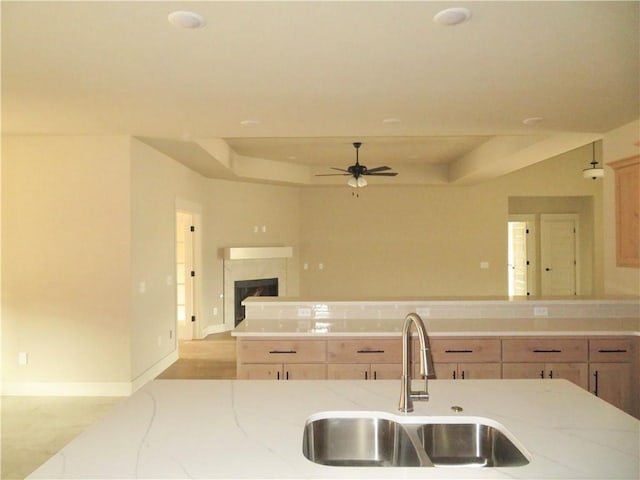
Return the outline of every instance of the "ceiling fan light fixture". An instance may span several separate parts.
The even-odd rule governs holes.
[[[598,167],[598,163],[595,158],[595,142],[592,142],[592,158],[591,167],[583,170],[583,178],[587,179],[590,178],[594,180],[604,177],[604,168]]]

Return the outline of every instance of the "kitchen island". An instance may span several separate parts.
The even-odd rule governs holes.
[[[305,422],[313,414],[326,411],[373,411],[397,414],[400,385],[399,380],[363,381],[307,381],[285,382],[230,380],[156,380],[146,385],[112,411],[108,416],[75,439],[31,475],[29,479],[80,478],[128,479],[133,478],[301,478],[318,479],[351,478],[409,479],[414,478],[441,479],[638,479],[640,475],[640,422],[565,380],[429,380],[431,399],[426,402],[415,402],[412,417],[437,416],[451,417],[462,416],[488,418],[501,424],[517,441],[529,459],[525,466],[497,468],[464,467],[454,468],[416,467],[338,467],[318,465],[305,458],[302,452],[302,441]],[[463,407],[461,412],[453,412],[452,406]]]

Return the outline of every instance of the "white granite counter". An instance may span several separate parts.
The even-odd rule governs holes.
[[[640,422],[567,381],[561,380],[471,380],[463,381],[433,380],[429,382],[430,402],[415,402],[413,417],[458,415],[489,418],[502,424],[525,449],[531,461],[527,466],[503,468],[462,467],[458,468],[408,467],[404,468],[336,467],[316,465],[302,455],[302,434],[306,419],[316,412],[373,410],[397,414],[400,381],[291,381],[157,380],[148,384],[116,408],[104,419],[79,436],[31,475],[29,479],[80,478],[123,479],[136,478],[270,478],[298,478],[321,479],[346,478],[413,479],[640,479]],[[450,409],[455,404],[465,410],[457,414]]]

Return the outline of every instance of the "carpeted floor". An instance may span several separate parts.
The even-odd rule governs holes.
[[[1,442],[1,464],[0,479],[22,480],[74,438],[108,413],[114,406],[123,401],[126,397],[26,397],[2,396],[0,408]],[[235,338],[228,333],[209,335],[206,339],[179,342],[179,360],[156,378],[160,379],[236,379],[235,351]]]

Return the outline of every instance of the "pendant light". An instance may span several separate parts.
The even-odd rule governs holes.
[[[583,170],[583,177],[586,179],[591,177],[594,181],[598,178],[602,178],[604,175],[604,169],[597,166],[598,164],[595,158],[595,141],[592,144],[592,158],[591,167]]]

